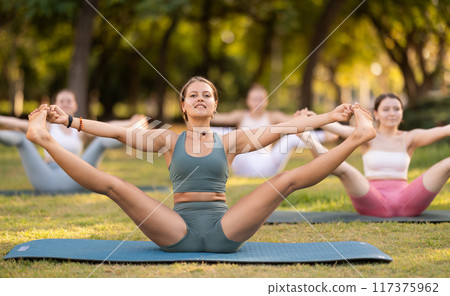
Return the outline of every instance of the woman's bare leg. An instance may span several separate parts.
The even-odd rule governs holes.
[[[450,170],[450,157],[439,162],[426,171],[426,172],[411,182],[404,190],[400,196],[398,203],[399,207],[396,215],[403,216],[415,216],[420,215],[423,211],[427,209],[449,178]]]
[[[356,127],[352,135],[339,145],[328,152],[320,156],[304,166],[288,171],[286,171],[265,182],[254,191],[240,200],[234,205],[230,209],[224,216],[222,220],[222,226],[225,234],[229,239],[237,241],[244,241],[251,237],[261,226],[269,216],[288,195],[294,191],[303,188],[311,186],[321,181],[337,168],[359,145],[375,137],[376,134],[373,128],[371,118],[365,112],[355,107]]]
[[[423,176],[423,183],[426,189],[432,192],[439,192],[448,180],[450,176],[450,157],[442,160],[434,165],[425,172]]]
[[[359,197],[363,196],[367,194],[369,190],[369,183],[365,176],[358,170],[345,161],[335,169],[331,174],[332,174],[338,177],[344,186],[348,195],[354,197]],[[317,158],[322,154],[327,152],[328,150],[324,147],[319,142],[314,139],[310,137],[307,141],[312,145],[311,151],[314,157]]]
[[[140,228],[145,235],[154,241],[157,245],[171,245],[183,238],[187,231],[186,225],[182,218],[175,212],[158,201],[150,197],[133,185],[117,177],[112,176],[97,169],[75,155],[61,147],[50,135],[47,130],[45,125],[47,112],[45,108],[41,108],[38,112],[34,112],[30,115],[29,126],[26,136],[29,140],[41,146],[48,151],[51,156],[66,173],[74,180],[82,186],[92,191],[107,195],[122,208],[125,212]]]

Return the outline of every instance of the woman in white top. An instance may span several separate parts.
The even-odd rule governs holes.
[[[234,174],[238,176],[247,177],[271,177],[283,170],[286,165],[291,153],[295,149],[302,149],[308,147],[296,134],[290,134],[283,137],[272,146],[267,147],[247,153],[238,155],[234,160],[231,167]],[[246,100],[247,110],[238,110],[228,113],[216,113],[210,124],[218,125],[234,126],[238,128],[246,128],[251,130],[276,124],[287,121],[294,117],[279,111],[268,111],[268,94],[266,90],[262,85],[254,84],[248,92]],[[317,140],[322,143],[336,140],[337,136],[331,133],[311,130],[308,134]],[[213,131],[224,134],[230,131],[230,128],[219,128],[215,127]],[[300,110],[294,115],[301,115]],[[307,134],[305,132],[305,139]]]
[[[0,127],[8,130],[0,130],[0,143],[9,146],[17,146],[24,169],[27,176],[34,189],[41,192],[51,193],[75,191],[82,189],[82,187],[71,179],[56,163],[46,151],[44,151],[44,160],[40,155],[33,143],[26,139],[25,134],[28,128],[28,120],[24,120],[13,117],[0,116]],[[85,141],[92,138],[83,133],[54,124],[47,123],[47,127],[51,135],[62,147],[76,155],[80,156],[91,165],[96,166],[100,160],[103,153],[106,149],[121,147],[122,145],[119,141],[112,139],[99,137],[94,139],[83,153],[83,145]],[[73,116],[78,108],[75,96],[70,90],[61,90],[56,95],[55,100],[55,104],[59,106],[68,114]],[[131,121],[116,121],[112,124],[119,125],[130,125]]]
[[[403,106],[399,97],[393,94],[382,94],[375,100],[373,113],[377,126],[377,136],[372,140],[362,145],[363,161],[365,176],[352,166],[345,162],[332,173],[340,178],[355,208],[360,214],[381,217],[408,216],[416,216],[421,214],[430,204],[449,178],[450,174],[450,157],[445,158],[433,166],[409,184],[407,180],[407,175],[410,159],[416,148],[428,145],[450,135],[450,125],[428,129],[416,129],[409,131],[402,131],[398,129],[403,117]],[[350,135],[354,128],[335,123],[323,126],[323,128],[344,137]],[[318,150],[312,149],[315,156],[319,155]],[[321,147],[319,143],[313,143],[313,147]]]

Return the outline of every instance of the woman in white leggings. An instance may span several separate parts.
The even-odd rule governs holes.
[[[30,182],[36,191],[51,193],[77,191],[83,188],[71,179],[56,163],[45,150],[43,159],[33,143],[26,139],[25,133],[28,128],[28,120],[24,120],[13,117],[0,116],[0,128],[6,128],[6,130],[0,130],[0,143],[9,146],[14,146],[18,149],[25,172]],[[51,134],[59,144],[78,156],[93,166],[97,166],[105,150],[121,147],[122,143],[114,139],[98,137],[93,139],[83,153],[83,144],[88,138],[85,133],[80,133],[75,130],[62,127],[58,125],[48,124],[48,128]],[[67,114],[74,115],[78,108],[75,96],[70,90],[60,90],[55,97],[55,104],[61,107]],[[115,125],[128,126],[132,121],[125,120],[110,122]]]

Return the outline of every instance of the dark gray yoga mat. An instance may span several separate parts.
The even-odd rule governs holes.
[[[391,262],[392,258],[375,247],[367,243],[354,241],[323,243],[277,243],[247,242],[235,253],[206,253],[202,252],[170,253],[164,251],[151,241],[121,241],[99,240],[69,239],[42,239],[28,242],[15,246],[3,259],[21,258],[34,259],[55,259],[97,262],[108,262],[135,263],[164,262],[168,263],[175,262],[223,262],[246,263],[306,263],[348,261],[376,261]]]
[[[84,189],[80,190],[74,191],[49,192],[46,192],[30,190],[0,190],[0,195],[7,196],[12,196],[31,195],[35,196],[46,195],[60,195],[83,194],[87,194],[92,193],[94,192]],[[159,191],[166,192],[170,191],[170,188],[166,186],[139,186],[137,187],[143,191]]]
[[[306,223],[305,219],[311,223],[320,223],[343,222],[400,222],[419,223],[428,222],[433,223],[450,222],[450,210],[432,210],[423,212],[420,216],[412,217],[401,217],[383,218],[359,215],[358,213],[344,212],[304,212],[288,211],[276,211],[266,220],[265,224],[292,223]]]

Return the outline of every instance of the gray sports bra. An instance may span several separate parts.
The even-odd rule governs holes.
[[[208,155],[201,157],[195,157],[188,154],[185,149],[186,132],[183,132],[179,137],[176,143],[169,168],[169,174],[172,184],[174,193],[187,192],[211,192],[224,193],[226,184],[229,174],[229,169],[227,160],[222,142],[219,136],[213,131],[214,142],[213,149]]]

